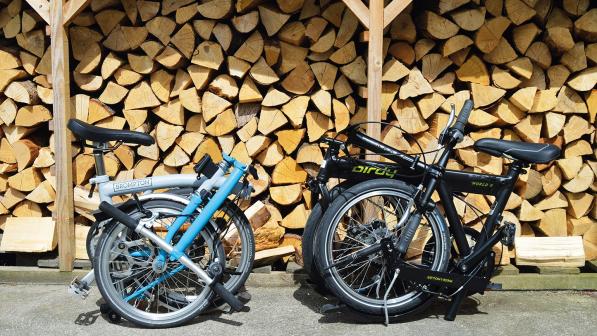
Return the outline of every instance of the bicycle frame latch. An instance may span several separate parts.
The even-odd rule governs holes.
[[[90,190],[88,196],[88,198],[92,198],[97,184],[100,184],[105,183],[110,181],[109,177],[106,175],[99,175],[101,176],[96,176],[89,179],[90,186]]]

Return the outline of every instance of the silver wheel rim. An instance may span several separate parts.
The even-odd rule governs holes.
[[[246,228],[244,230],[242,224],[237,222],[238,219],[234,216],[233,211],[225,204],[215,214],[216,217],[220,212],[226,214],[230,218],[230,223],[225,231],[220,234],[220,241],[224,242],[226,234],[231,231],[241,232],[243,233],[237,234],[238,238],[235,243],[231,245],[224,243],[225,252],[227,257],[226,260],[226,269],[238,274],[224,275],[224,284],[227,289],[234,292],[243,284],[244,275],[251,271],[250,266],[252,264],[251,257],[251,248],[246,245],[250,244],[250,238],[245,236]],[[106,220],[100,224],[100,230],[92,239],[89,250],[91,256],[95,256],[95,248],[99,241],[100,236],[104,226],[108,221]],[[175,210],[179,213],[183,210],[186,204],[176,203],[180,207]],[[241,256],[236,258],[237,263],[232,263],[232,254]],[[216,227],[212,219],[211,221],[214,228]],[[223,210],[225,207],[228,211]],[[238,264],[235,268],[234,264]]]
[[[326,234],[325,245],[326,243],[325,256],[327,267],[333,263],[332,258],[334,252],[332,248],[338,227],[346,213],[355,205],[360,202],[369,198],[377,196],[392,197],[402,202],[395,203],[395,207],[403,209],[410,196],[404,192],[393,189],[374,189],[354,198],[342,206],[333,219]],[[329,269],[332,281],[336,284],[336,288],[340,290],[346,295],[355,299],[371,307],[380,308],[383,304],[383,295],[386,290],[380,290],[379,299],[373,299],[354,290],[351,284],[347,284],[344,280],[338,269],[336,267]],[[436,218],[436,214],[433,212],[424,216],[432,235],[431,237],[435,237],[435,252],[442,251],[441,253],[435,253],[431,269],[438,270],[447,263],[443,262],[446,257],[443,252],[445,250],[444,243],[440,236],[440,231],[439,224],[442,219]],[[393,297],[391,292],[388,301],[388,307],[391,308],[401,305],[407,305],[424,293],[418,290],[413,290],[409,291],[405,288],[405,294],[397,297]],[[379,279],[387,284],[391,281],[391,275],[386,271],[385,276],[380,276]],[[365,269],[368,262],[370,266],[371,259],[367,259],[359,265],[361,273]],[[395,287],[404,283],[397,281]]]
[[[160,285],[154,287],[152,292],[148,291],[150,296],[154,296],[153,300],[154,306],[148,305],[149,311],[137,308],[139,304],[135,307],[123,300],[123,296],[119,293],[118,289],[128,289],[123,285],[115,285],[115,283],[122,282],[122,279],[114,281],[110,267],[113,257],[111,252],[99,251],[98,268],[102,282],[105,295],[110,296],[112,302],[126,315],[149,321],[170,321],[182,319],[194,314],[205,305],[206,300],[210,298],[211,289],[189,271],[185,274],[181,274],[184,270],[171,277]],[[204,260],[200,263],[204,269],[208,259],[215,260],[212,250],[216,255],[222,256],[212,238],[203,229],[201,236],[204,242],[201,246],[206,247],[210,253],[203,256]],[[121,224],[117,224],[118,226],[111,230],[103,245],[110,246],[113,252],[116,240],[128,235],[128,229]],[[178,295],[179,291],[166,289],[166,282],[172,288],[178,286],[193,285],[200,289],[196,295]],[[141,284],[146,284],[150,282],[151,277],[155,275],[154,271],[145,269],[136,274],[132,274],[133,277],[138,277]],[[150,211],[168,215],[180,213],[168,208],[154,208]],[[181,283],[181,279],[176,278],[180,275],[185,276],[188,283]],[[168,270],[181,264],[169,262]],[[141,289],[141,285],[137,282],[136,287]],[[196,256],[195,263],[201,262]],[[180,305],[186,303],[185,307]]]

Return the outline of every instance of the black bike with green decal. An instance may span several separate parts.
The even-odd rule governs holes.
[[[360,182],[372,179],[387,178],[414,183],[420,181],[420,173],[416,172],[412,165],[399,164],[393,161],[383,162],[368,160],[363,155],[357,156],[350,154],[348,149],[349,145],[359,146],[364,140],[366,136],[358,131],[361,126],[371,122],[365,122],[352,125],[334,138],[321,138],[319,142],[328,146],[323,161],[316,177],[308,181],[307,185],[312,194],[312,210],[306,223],[302,237],[302,248],[304,268],[313,284],[321,291],[325,291],[319,269],[314,261],[315,248],[314,243],[316,239],[315,235],[324,212],[337,195],[348,188]],[[338,179],[339,183],[331,189],[326,186],[331,179]],[[345,134],[349,139],[343,142],[337,138]],[[382,122],[381,124],[400,129],[397,125]],[[413,136],[412,141],[417,144],[421,154],[425,154]],[[391,155],[387,155],[388,160],[395,160]],[[367,143],[375,140],[367,137]],[[422,156],[416,158],[417,163]],[[405,137],[410,137],[405,132]],[[426,158],[422,157],[423,163]]]
[[[445,316],[446,320],[453,320],[464,297],[474,293],[483,292],[489,284],[493,271],[495,254],[491,249],[500,241],[507,246],[514,244],[515,224],[502,221],[502,213],[518,178],[530,164],[550,162],[559,156],[561,150],[554,145],[520,142],[496,139],[479,139],[474,144],[475,150],[512,160],[504,175],[492,175],[446,168],[456,145],[464,138],[464,129],[473,106],[472,101],[467,100],[454,123],[455,110],[440,136],[433,160],[429,163],[425,162],[425,155],[409,155],[370,137],[353,128],[348,129],[346,142],[330,139],[325,140],[329,146],[317,178],[309,183],[313,192],[321,197],[319,203],[324,212],[318,216],[313,248],[318,271],[326,286],[339,300],[352,308],[365,313],[386,316],[408,314],[423,308],[435,297],[444,297],[452,302]],[[464,226],[457,213],[453,198],[469,193],[493,196],[495,199],[480,232]],[[349,154],[348,143],[393,161],[393,163],[365,161]],[[338,191],[330,193],[325,184],[331,176],[347,179]],[[440,197],[438,203],[431,199],[434,192]]]

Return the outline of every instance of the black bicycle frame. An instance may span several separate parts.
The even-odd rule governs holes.
[[[350,157],[338,157],[339,146],[345,144],[338,141],[331,143],[316,180],[319,189],[325,188],[325,184],[329,178],[340,178],[352,181],[359,181],[375,178],[389,178],[403,181],[416,185],[423,183],[426,187],[425,192],[429,195],[424,195],[419,199],[430,199],[431,193],[437,190],[449,224],[449,229],[457,245],[460,257],[458,267],[463,273],[482,260],[501,237],[495,230],[502,218],[502,213],[519,175],[527,165],[518,161],[513,161],[505,175],[494,175],[445,169],[455,144],[448,144],[439,159],[437,164],[427,164],[412,156],[376,140],[356,130],[348,131],[348,138],[347,142],[382,156],[395,162],[390,163],[355,159]],[[496,196],[490,211],[483,225],[475,250],[471,254],[471,249],[466,238],[463,225],[459,218],[453,200],[454,194],[469,193]],[[418,204],[418,206],[436,206],[425,204]]]

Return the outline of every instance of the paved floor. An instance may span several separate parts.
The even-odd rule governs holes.
[[[386,328],[379,322],[344,309],[323,315],[318,311],[327,300],[304,285],[300,287],[270,288],[249,288],[252,299],[249,303],[250,311],[231,315],[223,314],[210,314],[197,318],[192,324],[167,331],[174,334],[197,335],[333,335],[481,335],[596,335],[597,317],[597,293],[569,292],[493,292],[467,299],[461,312],[454,323],[445,321],[441,317],[445,309],[445,303],[437,303],[424,314],[405,322],[397,322]],[[125,322],[117,325],[111,324],[100,315],[97,303],[99,296],[96,288],[86,302],[69,296],[64,286],[18,285],[0,285],[0,335],[6,336],[11,335],[145,335],[164,334],[165,331],[140,329]]]

